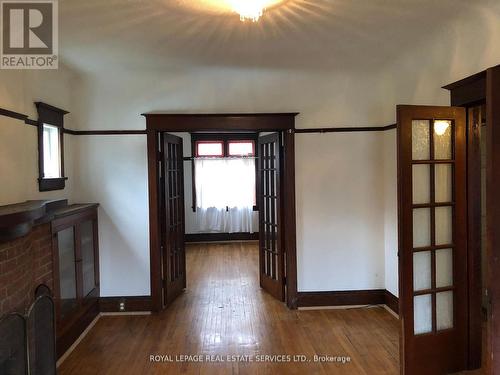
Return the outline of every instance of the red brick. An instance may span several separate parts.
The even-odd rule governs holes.
[[[0,244],[0,315],[14,310],[23,311],[33,301],[34,291],[37,286],[43,283],[53,289],[52,268],[52,240],[49,223],[35,227],[31,233],[23,237],[6,243]]]

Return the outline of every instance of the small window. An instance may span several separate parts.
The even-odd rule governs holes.
[[[240,140],[236,141],[229,141],[228,144],[228,155],[231,156],[253,156],[255,153],[254,142],[252,141],[246,140],[238,141]]]
[[[202,202],[196,191],[196,174],[200,180],[204,174],[203,181],[198,181],[198,187],[203,182],[203,186],[217,186],[218,183],[224,183],[229,186],[232,177],[240,173],[245,174],[239,180],[250,181],[252,177],[254,182],[250,182],[251,199],[255,209],[255,200],[257,187],[255,182],[257,171],[257,162],[254,160],[258,153],[256,145],[257,139],[257,133],[194,133],[191,134],[193,155],[196,158],[200,157],[215,158],[206,162],[203,169],[195,167],[196,161],[195,159],[192,164],[192,206],[193,212],[196,212],[196,208],[207,204],[207,201]],[[229,167],[222,169],[215,168],[217,161],[220,165],[229,164],[237,166],[233,171]],[[253,170],[252,175],[243,173],[243,171]],[[224,195],[224,202],[229,199],[228,193]],[[213,171],[208,173],[210,165],[214,167]],[[252,164],[254,168],[245,168]],[[235,190],[244,190],[242,187]],[[241,159],[239,165],[237,159]],[[227,182],[221,182],[226,178]]]
[[[61,160],[60,137],[60,130],[58,127],[46,124],[43,124],[43,152],[44,156],[43,160],[44,164],[44,173],[43,178],[61,178]]]
[[[196,156],[219,157],[224,156],[223,147],[223,141],[197,141],[196,144]]]
[[[65,188],[65,180],[67,179],[64,175],[64,138],[64,115],[68,112],[41,102],[37,102],[38,117],[39,161],[39,191],[61,190]]]

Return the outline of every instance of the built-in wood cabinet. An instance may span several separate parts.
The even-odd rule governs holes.
[[[68,206],[55,212],[51,226],[52,230],[54,295],[55,299],[57,330],[57,348],[58,356],[62,355],[99,312],[99,274],[98,225],[97,204],[80,204]]]

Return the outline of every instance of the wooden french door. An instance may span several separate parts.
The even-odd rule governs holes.
[[[284,273],[284,255],[282,237],[282,225],[281,218],[282,206],[280,177],[281,167],[281,160],[280,156],[281,148],[281,136],[278,132],[258,138],[259,154],[259,189],[258,193],[259,203],[259,263],[260,285],[266,291],[279,300],[284,301],[285,292]]]
[[[466,369],[467,363],[467,273],[466,180],[466,117],[464,108],[451,107],[397,106],[398,126],[398,200],[400,305],[401,313],[401,366],[403,374],[446,374]]]
[[[161,164],[160,186],[161,198],[161,250],[163,301],[163,306],[170,304],[186,287],[186,261],[184,237],[185,226],[184,205],[183,151],[182,138],[166,133],[161,134],[160,150],[162,163]]]

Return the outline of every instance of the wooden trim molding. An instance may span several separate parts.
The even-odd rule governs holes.
[[[488,336],[485,357],[488,361],[487,365],[490,372],[496,374],[500,373],[500,317],[498,313],[500,305],[500,286],[498,282],[500,275],[500,233],[498,229],[500,225],[500,197],[498,193],[500,189],[500,95],[500,66],[488,69],[487,74],[486,109],[486,119],[487,123],[486,130],[486,153],[487,157],[486,170],[486,211],[487,232],[486,241],[487,263],[486,277],[489,301],[488,312]]]
[[[377,305],[385,303],[385,289],[374,289],[372,290],[359,290],[337,291],[327,291],[305,292],[298,292],[298,307],[342,306],[355,305]]]
[[[27,115],[12,111],[1,108],[0,109],[0,115],[1,115],[15,119],[25,121],[29,118],[28,117]]]
[[[98,299],[92,299],[88,304],[80,309],[78,314],[75,314],[69,322],[62,327],[57,327],[56,338],[56,345],[57,359],[61,358],[64,354],[79,337],[91,323],[99,313],[99,306]]]
[[[271,113],[249,114],[224,114],[220,115],[214,114],[176,114],[146,113],[141,115],[154,120],[156,124],[163,117],[168,116],[169,121],[175,120],[181,118],[185,123],[191,119],[196,119],[198,123],[202,117],[207,116],[212,119],[211,125],[205,125],[206,129],[196,129],[199,130],[219,130],[224,129],[225,124],[216,124],[217,118],[231,119],[239,119],[241,130],[251,130],[255,128],[251,121],[257,118],[262,120],[273,116],[278,118],[282,118],[290,115],[295,116],[299,113],[291,112],[293,113]],[[359,127],[355,126],[310,128],[295,129],[295,133],[301,134],[312,133],[347,132],[375,132],[391,130],[396,128],[396,124],[384,126],[369,126]],[[75,130],[64,128],[62,133],[73,135],[146,135],[147,129],[137,130]],[[0,115],[24,121],[26,125],[38,126],[38,121],[29,119],[27,115],[1,108],[0,109]],[[262,130],[282,130],[290,128],[285,124],[278,123],[274,124],[268,123],[267,128]],[[185,128],[176,125],[168,131],[192,131],[191,126]],[[68,113],[68,112],[41,102],[46,108],[54,108],[62,113]],[[196,124],[191,125],[196,127]],[[156,126],[161,127],[161,125]]]
[[[12,240],[25,235],[29,233],[34,225],[45,221],[57,210],[67,205],[67,200],[34,200],[10,205],[0,206],[0,243]]]
[[[82,131],[78,130],[64,129],[64,133],[66,134],[75,135],[146,135],[146,130],[88,130]]]
[[[385,304],[394,312],[399,315],[399,302],[398,298],[388,291],[384,289],[375,289],[371,290],[359,290],[335,291],[298,292],[298,307],[311,307],[334,306],[370,305],[380,305]]]
[[[235,241],[254,241],[259,239],[259,232],[251,233],[239,232],[241,233],[205,233],[185,234],[185,243],[197,243],[212,242]]]
[[[144,312],[151,311],[151,296],[119,296],[117,297],[100,297],[99,302],[100,312]],[[120,309],[120,306],[123,302],[123,309]]]
[[[339,127],[317,128],[313,128],[295,129],[295,133],[299,134],[314,133],[347,132],[376,132],[385,131],[389,130],[396,129],[397,125],[395,124],[385,126],[365,127]]]
[[[147,113],[142,115],[146,117],[147,123],[147,130],[156,131],[179,132],[220,131],[228,130],[231,131],[277,131],[295,128],[295,117],[299,113],[293,112],[291,113],[238,113],[216,114],[182,114],[160,113]]]
[[[293,171],[295,165],[293,144],[296,113],[280,114],[203,114],[199,115],[165,114],[145,114],[147,131],[148,161],[149,214],[150,246],[150,264],[152,307],[152,311],[158,311],[162,309],[162,302],[161,259],[159,217],[160,209],[158,161],[158,143],[159,135],[163,132],[181,131],[186,132],[219,131],[281,131],[285,136],[284,149],[284,158],[285,172],[284,179],[286,188],[284,192],[286,213],[284,218],[288,218],[284,224],[285,240],[285,247],[287,254],[287,305],[291,308],[295,308],[290,302],[296,303],[296,287],[297,283],[295,231],[295,183]]]
[[[285,274],[286,301],[287,305],[290,309],[296,309],[298,305],[297,259],[296,236],[296,218],[295,173],[295,133],[293,128],[283,132],[283,178],[280,183],[283,187],[283,203],[284,211],[282,216],[283,224],[283,240],[285,252],[285,265],[286,269]]]
[[[486,101],[486,71],[482,71],[466,78],[442,87],[442,88],[450,91],[451,103],[452,106],[469,106]]]
[[[395,314],[399,315],[399,298],[397,297],[389,291],[385,289],[384,294],[384,302],[386,306],[392,310]]]

